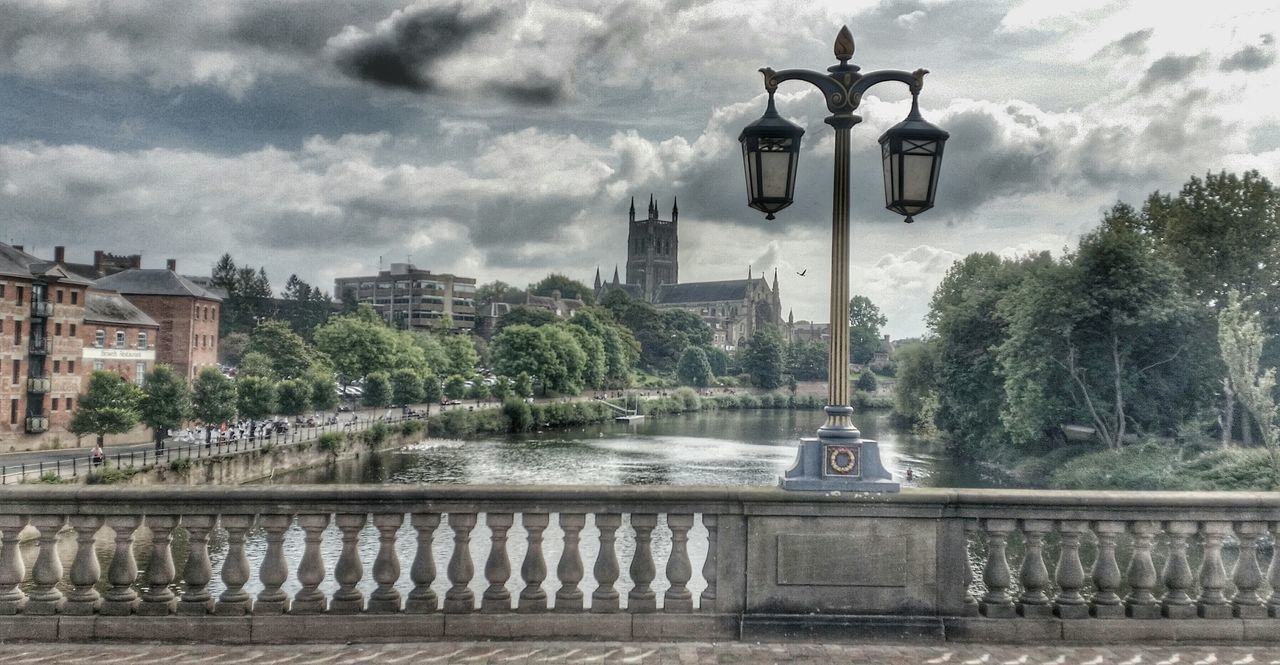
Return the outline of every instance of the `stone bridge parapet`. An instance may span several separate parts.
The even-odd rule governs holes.
[[[583,638],[614,640],[722,639],[949,640],[1020,642],[1280,642],[1280,568],[1273,547],[1280,530],[1280,493],[1196,493],[914,489],[895,494],[820,494],[764,488],[538,486],[328,486],[282,487],[0,487],[0,640],[153,640],[269,642]]]

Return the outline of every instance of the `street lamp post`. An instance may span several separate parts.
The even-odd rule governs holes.
[[[919,114],[917,98],[928,70],[859,72],[859,67],[848,63],[854,52],[854,41],[846,25],[839,32],[833,49],[838,62],[825,73],[798,69],[761,69],[769,97],[766,114],[743,130],[739,138],[742,145],[750,206],[767,214],[767,220],[792,203],[800,143],[804,130],[778,115],[773,101],[779,83],[791,80],[806,81],[821,90],[831,115],[824,120],[836,131],[832,220],[831,323],[831,344],[828,367],[829,387],[827,418],[816,439],[802,439],[797,462],[780,481],[785,489],[810,490],[846,489],[868,491],[897,491],[899,486],[882,466],[876,441],[863,440],[852,420],[853,409],[849,404],[848,284],[849,280],[849,173],[850,129],[863,119],[854,113],[867,89],[881,82],[894,81],[907,84],[912,96],[912,110],[907,118],[880,137],[887,208],[906,216],[906,222],[913,222],[913,216],[932,207],[943,146],[949,134],[927,122]]]

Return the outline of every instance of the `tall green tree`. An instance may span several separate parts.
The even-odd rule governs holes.
[[[536,327],[555,323],[559,320],[554,313],[546,309],[521,305],[511,306],[507,313],[500,318],[495,326],[495,334],[512,325],[527,325]]]
[[[887,323],[887,319],[876,305],[867,296],[855,295],[849,301],[849,336],[850,362],[857,364],[868,364],[880,346],[882,328]]]
[[[267,358],[271,368],[271,377],[277,380],[299,378],[317,361],[317,352],[284,321],[272,320],[263,323],[254,328],[251,334],[248,352],[261,354]]]
[[[786,357],[788,372],[800,381],[826,381],[828,370],[827,365],[829,352],[827,344],[819,340],[797,340],[787,346]]]
[[[474,373],[479,359],[479,355],[471,336],[467,334],[448,334],[439,338],[448,360],[447,366],[440,369],[451,374],[470,375]]]
[[[117,374],[99,370],[90,375],[88,389],[80,398],[67,430],[78,436],[86,434],[96,434],[98,446],[102,444],[107,434],[120,434],[130,431],[140,420],[139,406],[142,396],[140,389]]]
[[[1264,342],[1264,336],[1259,315],[1244,308],[1238,293],[1230,291],[1226,307],[1218,314],[1220,347],[1223,361],[1226,366],[1230,390],[1253,416],[1261,431],[1272,467],[1272,486],[1280,485],[1280,419],[1275,400],[1276,368],[1261,369],[1260,364]]]
[[[425,398],[424,386],[421,375],[410,368],[401,368],[394,371],[391,376],[392,395],[394,403],[406,406],[421,403]]]
[[[430,409],[429,404],[440,401],[443,395],[443,387],[438,376],[431,373],[425,373],[422,377],[423,391],[424,399],[428,405],[428,413]]]
[[[191,396],[185,379],[168,365],[159,364],[147,375],[140,405],[140,421],[152,430],[156,452],[164,450],[164,439],[173,428],[180,427],[190,414],[191,404]]]
[[[491,340],[490,349],[495,372],[503,376],[518,376],[522,374],[538,378],[546,387],[547,379],[553,371],[553,367],[558,361],[556,354],[550,347],[547,338],[540,333],[540,329],[525,325],[516,325],[505,328]]]
[[[555,360],[547,369],[544,379],[544,390],[549,389],[565,395],[576,395],[583,390],[584,372],[588,358],[574,336],[563,323],[536,329],[543,337]]]
[[[710,364],[705,353],[700,347],[691,346],[685,349],[678,362],[676,375],[680,383],[687,386],[704,387],[708,386],[714,378],[712,372]]]
[[[320,367],[311,367],[304,377],[311,390],[309,401],[312,407],[322,412],[334,408],[337,402],[337,386],[331,371]]]
[[[934,413],[925,404],[936,405],[938,388],[937,383],[938,346],[936,340],[932,340],[910,342],[900,345],[895,349],[896,375],[897,381],[894,393],[894,409],[899,416],[917,428],[924,426],[931,428],[934,424],[931,420],[927,423],[922,421],[927,417],[931,419]]]
[[[584,283],[560,274],[552,273],[533,285],[529,286],[529,292],[534,295],[548,297],[552,296],[553,292],[558,290],[562,298],[571,299],[579,299],[590,305],[594,303],[594,291]]]
[[[399,367],[410,367],[421,371],[426,369],[425,355],[411,333],[394,331],[385,325],[372,309],[363,306],[356,313],[333,318],[317,329],[314,336],[317,348],[329,358],[340,382],[349,384],[371,373],[379,371],[389,372]]]
[[[460,375],[452,375],[444,382],[443,390],[445,397],[456,400],[461,399],[466,395],[466,379]]]
[[[364,406],[371,407],[383,407],[390,404],[393,396],[390,375],[384,371],[375,371],[365,377],[361,401]]]
[[[583,327],[574,323],[565,323],[561,326],[572,335],[585,355],[582,373],[582,382],[586,387],[597,389],[605,387],[608,367],[607,357],[604,345],[601,339],[589,332]]]
[[[783,344],[777,334],[766,328],[755,332],[749,341],[742,360],[743,370],[751,376],[752,385],[766,389],[773,389],[782,385],[784,369]]]
[[[279,382],[276,386],[276,394],[279,412],[283,415],[295,416],[306,412],[311,404],[311,400],[314,390],[313,384],[303,377],[295,379],[286,379]]]
[[[237,413],[237,399],[236,384],[221,373],[217,368],[207,367],[200,371],[193,385],[192,406],[192,415],[204,425],[206,430],[206,443],[209,440],[212,428],[236,419]]]
[[[261,420],[276,412],[277,406],[276,383],[269,378],[254,376],[237,377],[235,382],[236,394],[236,409],[240,416],[253,420]]]

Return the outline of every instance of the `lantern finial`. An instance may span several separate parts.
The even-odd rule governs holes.
[[[847,26],[842,26],[837,36],[834,47],[834,54],[841,64],[845,64],[853,55],[855,48],[854,40]]]

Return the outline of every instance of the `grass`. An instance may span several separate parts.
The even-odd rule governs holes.
[[[1260,448],[1221,448],[1199,453],[1164,443],[1148,442],[1119,449],[1087,453],[1060,462],[1048,476],[1049,487],[1059,489],[1178,490],[1239,490],[1268,491],[1280,489],[1280,481],[1265,450]]]

